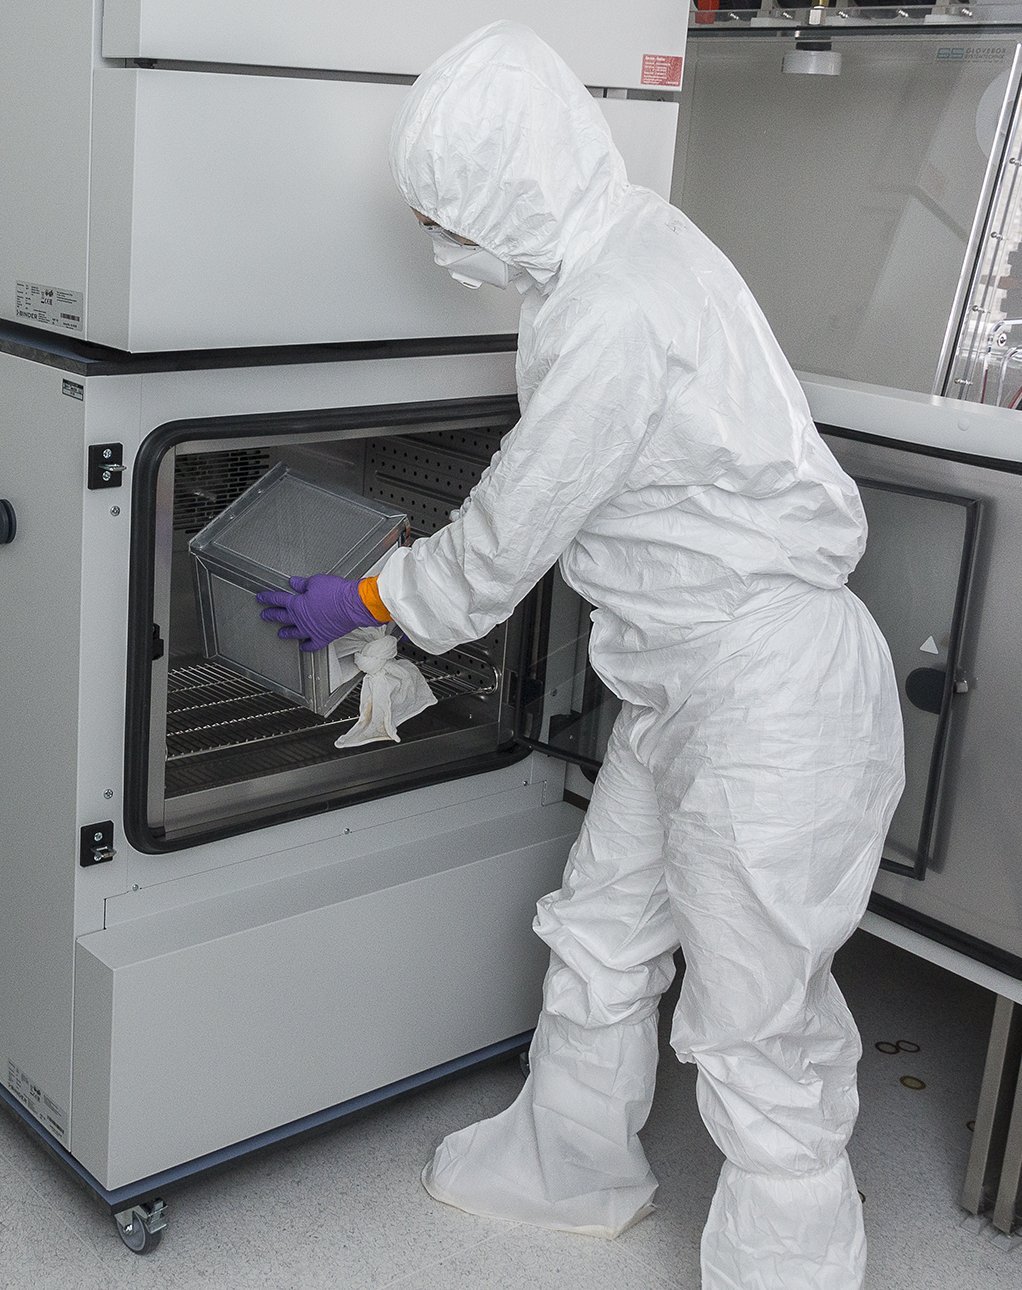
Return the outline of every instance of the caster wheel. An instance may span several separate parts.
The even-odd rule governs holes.
[[[117,1232],[122,1242],[129,1250],[138,1255],[146,1255],[152,1253],[159,1246],[166,1226],[165,1207],[162,1201],[156,1201],[152,1206],[140,1205],[114,1215]]]
[[[529,1077],[531,1068],[530,1065],[529,1054],[527,1051],[519,1054],[518,1061],[523,1078],[527,1079]]]

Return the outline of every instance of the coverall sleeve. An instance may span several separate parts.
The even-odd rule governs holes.
[[[507,618],[599,508],[623,489],[641,442],[658,415],[662,395],[661,364],[641,318],[629,317],[627,306],[611,321],[591,314],[573,322],[567,338],[545,370],[523,414],[456,519],[435,534],[393,554],[379,577],[379,592],[395,621],[421,648],[436,654],[481,637]]]

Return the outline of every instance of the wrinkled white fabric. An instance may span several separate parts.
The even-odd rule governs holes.
[[[472,1212],[611,1236],[648,1211],[655,1185],[638,1138],[655,1087],[655,1014],[680,943],[687,966],[672,1039],[679,1058],[697,1063],[699,1111],[728,1161],[704,1231],[703,1290],[857,1290],[865,1249],[860,1209],[844,1150],[856,1116],[857,1032],[829,970],[833,955],[861,918],[902,780],[900,711],[887,649],[870,617],[844,584],[864,548],[865,523],[857,492],[818,436],[802,391],[750,293],[730,263],[676,208],[629,183],[600,111],[564,63],[526,28],[499,22],[467,38],[417,80],[393,128],[391,166],[407,204],[527,273],[536,287],[523,297],[517,370],[521,417],[448,527],[394,555],[378,581],[381,597],[408,636],[432,653],[481,636],[504,618],[556,560],[567,582],[595,606],[589,656],[601,677],[625,702],[561,890],[541,900],[535,929],[552,950],[527,1087],[503,1115],[448,1137],[423,1176],[432,1195]]]
[[[351,655],[354,665],[364,674],[360,694],[360,714],[352,728],[335,741],[335,748],[346,748],[383,740],[400,742],[397,727],[437,702],[422,674],[411,660],[397,658],[398,640],[386,627],[356,628],[334,645],[340,650]]]

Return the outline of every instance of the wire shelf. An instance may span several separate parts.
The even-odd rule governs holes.
[[[172,764],[215,753],[246,748],[320,732],[332,741],[342,729],[357,720],[359,713],[359,686],[327,717],[320,717],[214,663],[202,662],[171,668],[168,683],[167,733],[167,762]],[[497,670],[483,659],[461,650],[458,659],[432,660],[411,651],[437,701],[493,694],[500,685]]]

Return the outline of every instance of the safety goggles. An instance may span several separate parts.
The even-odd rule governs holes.
[[[434,242],[463,248],[467,246],[474,247],[475,243],[465,241],[436,224],[422,224],[423,228]]]

